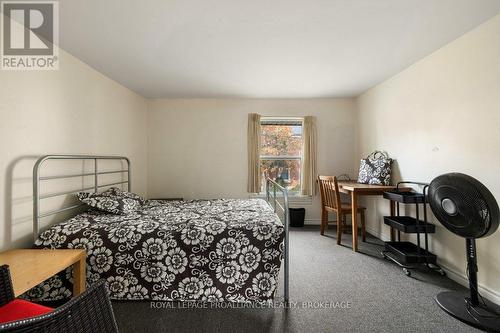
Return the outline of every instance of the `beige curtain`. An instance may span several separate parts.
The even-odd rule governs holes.
[[[250,193],[259,193],[261,189],[260,176],[260,154],[261,128],[260,121],[261,115],[253,113],[248,115],[248,128],[247,139],[248,161],[248,176],[247,191]]]
[[[315,117],[311,116],[307,116],[304,118],[303,133],[303,161],[301,181],[302,185],[302,195],[314,196],[316,193],[316,183],[315,181],[317,173],[317,166],[316,162],[317,158],[317,144],[316,121]]]

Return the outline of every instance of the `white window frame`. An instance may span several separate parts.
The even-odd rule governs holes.
[[[304,121],[304,117],[261,117],[260,122],[261,127],[267,123],[277,123],[282,122],[285,124],[293,123],[295,125],[300,125],[303,130]],[[303,152],[303,147],[301,147],[301,151],[300,156],[293,156],[283,155],[277,156],[259,155],[259,165],[261,161],[274,160],[300,160],[300,174],[302,179]],[[295,192],[289,191],[289,196],[301,196],[301,190]],[[302,189],[302,181],[300,184]],[[259,193],[262,195],[264,192]]]

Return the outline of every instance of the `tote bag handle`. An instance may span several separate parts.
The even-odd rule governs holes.
[[[377,150],[367,156],[366,159],[380,159],[382,158],[389,159],[389,155],[385,152],[384,152]]]

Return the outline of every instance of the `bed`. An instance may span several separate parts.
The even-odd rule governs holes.
[[[64,212],[81,209],[79,204],[42,213],[40,206],[41,201],[54,195],[70,195],[77,191],[67,191],[41,195],[41,183],[55,179],[84,176],[94,176],[94,186],[77,189],[97,192],[102,189],[125,184],[130,192],[130,161],[123,157],[64,155],[48,155],[39,159],[34,168],[34,248],[84,248],[87,252],[87,284],[91,285],[102,279],[106,280],[111,299],[119,300],[146,300],[221,302],[271,302],[275,300],[280,271],[284,269],[284,301],[288,302],[288,207],[286,190],[268,179],[267,199],[223,199],[180,201],[147,200],[139,209],[128,215],[115,215],[96,210],[86,210],[64,221],[51,226],[40,232],[41,218]],[[71,297],[71,270],[59,274],[30,291],[28,297],[39,300],[55,300]],[[80,174],[40,176],[44,161],[62,159],[91,160],[95,163],[93,172]],[[99,171],[98,162],[101,158],[123,160],[128,167],[113,171]],[[124,175],[119,182],[101,184],[99,175],[113,173]],[[283,224],[277,213],[280,208],[283,212]]]

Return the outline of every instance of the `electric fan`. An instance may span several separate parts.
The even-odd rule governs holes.
[[[500,220],[499,207],[490,191],[477,180],[467,175],[459,173],[449,173],[437,177],[430,183],[428,191],[428,199],[432,210],[437,219],[450,231],[466,239],[467,267],[467,273],[469,281],[470,296],[459,292],[442,292],[437,295],[436,301],[441,308],[449,314],[462,321],[474,327],[489,331],[500,332],[500,306],[482,298],[478,291],[476,246],[475,239],[489,236],[497,230]]]

